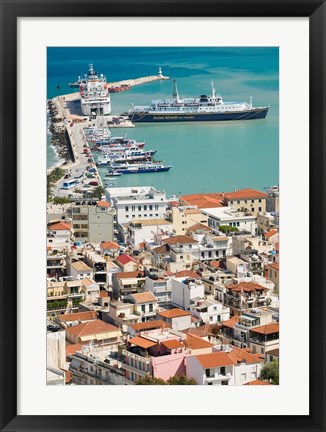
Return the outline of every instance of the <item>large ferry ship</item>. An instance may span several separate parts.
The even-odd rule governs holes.
[[[252,106],[252,98],[250,98],[250,103],[244,102],[223,102],[221,95],[216,95],[215,89],[213,81],[211,83],[211,96],[203,95],[196,98],[180,98],[178,92],[176,81],[174,79],[174,86],[172,99],[158,100],[153,100],[149,106],[135,106],[123,115],[128,115],[132,122],[167,122],[208,121],[224,121],[245,120],[264,119],[268,112],[270,106],[258,107]]]
[[[79,77],[79,86],[80,96],[81,110],[83,115],[91,115],[95,112],[95,115],[106,115],[110,114],[111,110],[111,105],[110,96],[107,83],[106,78],[103,74],[98,75],[94,69],[92,64],[90,64],[88,74],[83,77],[82,81]]]

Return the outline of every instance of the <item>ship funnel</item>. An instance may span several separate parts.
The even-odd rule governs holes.
[[[214,83],[212,79],[211,81],[211,93],[212,91],[211,95],[212,99],[215,99],[216,94],[215,89]]]
[[[176,82],[176,80],[173,80],[174,85],[173,92],[173,96],[172,94],[173,99],[177,100],[178,101],[179,101],[179,97],[178,90]]]

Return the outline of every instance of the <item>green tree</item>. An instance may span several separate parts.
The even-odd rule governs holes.
[[[97,186],[94,190],[92,194],[92,197],[101,199],[101,198],[105,193],[105,189],[101,186]]]
[[[148,375],[146,375],[134,383],[137,385],[166,385],[166,383],[163,379],[159,378],[155,378]]]
[[[267,362],[263,368],[262,368],[260,377],[262,380],[266,380],[272,383],[273,384],[278,385],[279,383],[279,362],[276,360],[271,361],[273,362],[268,363]]]
[[[66,204],[71,202],[71,198],[67,197],[53,197],[52,202],[55,204]]]
[[[180,376],[175,376],[171,377],[167,380],[167,384],[170,385],[197,385],[197,382],[192,378],[188,378],[184,375]]]
[[[160,378],[158,378],[152,377],[148,375],[144,377],[143,377],[134,383],[137,385],[197,385],[196,381],[192,378],[188,379],[185,375],[179,376],[175,376],[171,377],[166,381]]]
[[[226,234],[230,232],[237,232],[239,231],[237,227],[235,227],[224,225],[226,226],[222,225],[217,229],[222,232]]]
[[[59,167],[55,167],[47,176],[47,194],[48,200],[49,200],[51,196],[52,188],[58,180],[60,180],[64,175],[65,171]]]

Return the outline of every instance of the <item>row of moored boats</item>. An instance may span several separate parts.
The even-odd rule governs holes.
[[[112,137],[109,128],[100,128],[92,127],[85,130],[86,138],[92,151],[100,152],[96,162],[98,167],[108,167],[107,177],[117,177],[123,174],[131,174],[150,173],[170,171],[172,165],[165,165],[163,161],[157,161],[152,158],[156,154],[157,150],[144,150],[145,142],[139,142],[126,136],[122,137]]]

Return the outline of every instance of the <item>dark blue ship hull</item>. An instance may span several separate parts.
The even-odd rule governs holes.
[[[161,172],[165,172],[170,170],[171,166],[165,166],[167,167],[162,167],[144,168],[140,168],[136,170],[130,170],[122,168],[115,168],[115,171],[120,173],[123,174],[133,174],[148,173]]]
[[[201,113],[185,114],[183,113],[169,114],[162,112],[154,113],[156,114],[146,112],[128,113],[129,117],[132,122],[172,122],[205,121],[224,121],[247,120],[264,119],[268,113],[269,107],[265,107],[263,108],[251,109],[251,110],[239,112],[213,113]]]

